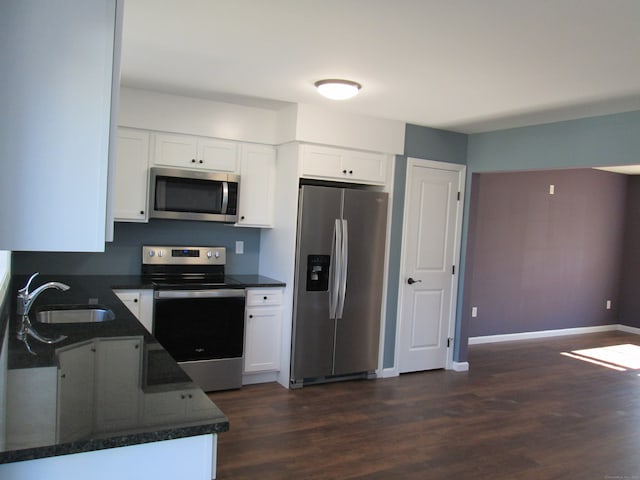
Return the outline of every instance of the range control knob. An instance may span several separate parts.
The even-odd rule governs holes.
[[[220,257],[220,253],[221,252],[217,251],[215,253],[215,258],[219,258]]]
[[[149,257],[153,257],[155,254],[154,250],[149,250],[148,253]]]
[[[212,257],[212,253],[209,249],[209,251],[207,251],[207,258],[211,258]]]
[[[159,256],[157,257],[163,257],[164,254],[162,250],[159,250],[157,255]]]

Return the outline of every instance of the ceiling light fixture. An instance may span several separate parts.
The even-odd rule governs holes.
[[[325,97],[334,100],[342,100],[350,98],[356,95],[362,87],[359,83],[350,80],[334,79],[325,79],[314,82],[319,93]]]

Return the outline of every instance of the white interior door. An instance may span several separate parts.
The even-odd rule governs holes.
[[[457,279],[457,274],[453,267],[459,256],[462,202],[458,200],[459,191],[462,199],[465,166],[408,158],[403,233],[402,262],[399,299],[398,369],[399,373],[444,368],[452,358],[448,343],[454,322]]]

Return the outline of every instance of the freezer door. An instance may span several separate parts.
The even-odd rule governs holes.
[[[308,378],[324,377],[332,374],[335,321],[330,319],[330,299],[329,290],[334,288],[334,261],[332,247],[334,242],[336,219],[340,218],[342,198],[342,189],[312,186],[302,186],[300,190],[296,266],[294,313],[293,330],[291,379],[298,381]],[[332,271],[326,272],[327,265]]]
[[[388,195],[386,193],[360,190],[344,190],[343,220],[346,220],[348,233],[348,256],[345,298],[342,318],[337,321],[334,374],[339,375],[376,370],[378,358],[385,251]]]

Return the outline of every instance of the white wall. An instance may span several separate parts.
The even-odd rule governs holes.
[[[354,114],[316,105],[298,104],[295,136],[297,141],[336,146],[355,149],[396,154],[404,154],[405,122],[375,118]]]
[[[251,107],[196,98],[122,87],[120,91],[120,97],[118,117],[118,125],[122,126],[187,134],[266,144],[276,145],[278,122],[278,110]]]
[[[267,108],[234,104],[131,88],[121,87],[117,125],[136,128],[205,136],[224,139],[273,145],[280,145],[296,141],[393,154],[402,154],[404,149],[405,122],[382,119],[353,114],[323,106],[300,104],[286,104],[281,108]]]

